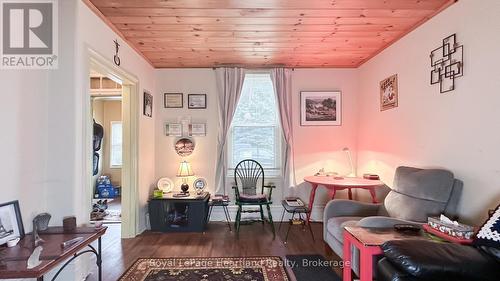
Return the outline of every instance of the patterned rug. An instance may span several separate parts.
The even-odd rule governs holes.
[[[119,280],[123,281],[216,281],[289,281],[285,270],[283,261],[278,257],[248,257],[246,258],[146,258],[138,259],[124,274]]]

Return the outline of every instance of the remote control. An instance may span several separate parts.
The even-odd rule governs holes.
[[[412,231],[417,232],[421,230],[421,227],[419,225],[409,224],[395,224],[394,227],[395,230],[398,231]]]

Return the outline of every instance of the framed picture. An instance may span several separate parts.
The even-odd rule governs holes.
[[[16,201],[7,202],[7,203],[0,204],[0,245],[4,244],[10,240],[17,238],[24,238],[25,234],[20,210],[19,203],[16,199]]]
[[[207,108],[206,101],[207,103],[207,99],[206,94],[189,94],[188,97],[188,108],[191,109],[205,109]]]
[[[164,108],[183,108],[183,93],[165,93],[164,96]]]
[[[153,107],[153,96],[147,92],[145,91],[144,90],[143,103],[143,115],[150,117],[152,117]]]
[[[178,123],[166,123],[165,126],[165,132],[166,136],[182,136],[182,124]]]
[[[398,84],[397,73],[385,79],[380,82],[380,110],[382,111],[398,107]]]
[[[189,136],[206,136],[206,124],[202,123],[191,123],[193,124],[189,124]]]
[[[341,102],[341,91],[309,92],[303,91],[301,94],[301,126],[340,126],[341,124],[342,109]]]

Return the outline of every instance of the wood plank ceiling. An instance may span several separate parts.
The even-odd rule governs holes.
[[[183,67],[211,67],[223,65],[240,65],[250,67],[281,66],[294,67],[357,67],[418,26],[456,1],[457,0],[83,0],[109,23],[155,67],[160,68]]]

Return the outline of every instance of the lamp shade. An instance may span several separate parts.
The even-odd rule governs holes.
[[[182,161],[180,164],[177,174],[177,177],[184,177],[193,176],[194,174],[189,163],[186,161]]]

